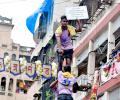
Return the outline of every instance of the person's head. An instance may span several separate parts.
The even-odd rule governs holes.
[[[64,14],[62,17],[61,15],[61,25],[63,26],[67,26],[68,22],[67,18]]]
[[[69,66],[64,66],[63,69],[64,72],[71,72],[71,67]]]

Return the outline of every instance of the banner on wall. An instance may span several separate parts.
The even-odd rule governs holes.
[[[44,65],[46,64],[42,65],[43,71],[42,76],[43,74],[43,78],[47,79],[51,78],[52,74],[52,66],[50,65]]]
[[[37,75],[36,72],[36,68],[34,63],[30,64],[32,63],[27,63],[26,70],[26,74],[29,78],[33,78]]]
[[[41,75],[44,79],[48,79],[52,77],[52,65],[46,65],[48,64],[44,65],[46,64],[42,65],[42,63],[40,68],[39,69],[35,63],[27,63],[24,67],[25,74],[30,78],[33,78],[34,79],[37,75],[38,77],[38,73],[40,73],[40,77]],[[4,62],[4,59],[2,58],[0,58],[0,72],[6,71],[7,72],[15,76],[20,75],[22,72],[21,66],[22,67],[20,64],[20,61],[18,60],[11,61],[10,59],[10,61],[6,61],[6,65]]]
[[[87,6],[77,6],[75,7],[66,7],[65,11],[67,18],[67,19],[71,20],[82,19],[88,19],[89,18],[88,13]]]
[[[19,61],[17,60],[13,61],[11,61],[11,69],[10,70],[11,74],[15,75],[15,76],[20,74],[20,70]]]
[[[109,62],[105,64],[101,67],[101,82],[103,83],[111,79],[112,78],[116,77],[119,73],[120,75],[120,62],[119,62],[115,59],[113,60],[111,61],[113,62]]]
[[[1,59],[0,57],[0,72],[6,71],[5,70],[4,63],[2,62],[4,62],[2,57]]]

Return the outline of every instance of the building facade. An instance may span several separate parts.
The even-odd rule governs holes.
[[[120,48],[119,44],[120,40],[119,28],[120,28],[119,24],[118,24],[120,20],[119,21],[119,16],[120,12],[118,8],[119,8],[119,0],[110,0],[104,1],[106,0],[101,0],[100,2],[97,0],[93,0],[97,3],[99,3],[97,9],[94,9],[92,15],[91,14],[89,21],[88,19],[84,25],[83,30],[80,37],[79,35],[74,42],[75,46],[74,55],[74,66],[78,66],[75,68],[79,75],[81,75],[81,73],[83,73],[88,76],[88,82],[92,84],[94,89],[93,89],[94,91],[96,87],[96,97],[92,99],[97,100],[118,100],[119,98],[119,87],[117,84],[119,79],[119,71],[116,69],[117,68],[120,69],[119,68],[120,66],[115,65],[115,68],[113,68],[113,67],[116,62],[114,59],[113,54],[113,53],[116,49],[117,51],[118,52]],[[102,72],[101,71],[106,64],[110,64],[109,68],[110,67],[109,71],[107,70],[109,75],[109,79],[106,80],[105,83],[102,83],[101,77],[103,77],[104,76]],[[97,73],[94,71],[98,70],[99,68],[99,74],[100,80],[98,80],[99,83],[94,83],[95,77],[97,76],[93,76]],[[88,92],[86,97],[85,98],[81,98],[81,100],[89,100],[92,96],[92,92]],[[118,71],[114,78],[116,77],[118,80],[113,82],[113,75],[116,73],[113,73],[111,74],[112,67],[114,70]],[[87,4],[87,0],[82,0],[79,5],[83,4]],[[114,98],[111,97],[113,96]]]
[[[30,57],[34,49],[33,47],[29,47],[21,46],[20,45],[13,42],[11,38],[11,32],[14,26],[12,23],[12,19],[10,19],[6,17],[0,16],[0,67],[0,98],[3,100],[22,100],[20,99],[27,100],[33,100],[33,94],[35,93],[32,93],[34,89],[35,92],[38,91],[38,87],[37,87],[39,82],[35,82],[24,73],[22,73],[18,75],[11,72],[12,70],[11,68],[10,71],[7,71],[5,67],[5,58],[8,57],[9,57],[11,61],[19,61],[21,60],[19,59],[24,57],[29,64],[30,62]],[[25,89],[26,88],[22,86],[27,86],[27,88]],[[30,87],[33,86],[34,88]],[[12,66],[12,65],[13,64],[9,65]],[[2,69],[3,67],[3,71]]]

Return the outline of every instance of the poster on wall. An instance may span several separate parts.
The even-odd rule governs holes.
[[[1,72],[5,71],[4,62],[3,64],[3,60],[4,59],[0,58],[0,72]]]
[[[52,74],[52,67],[53,66],[49,65],[44,64],[43,66],[42,64],[43,71],[42,76],[43,74],[43,78],[47,79],[51,78]]]
[[[34,63],[27,63],[26,70],[26,75],[30,78],[34,78],[36,75],[35,71],[36,73],[36,68]]]
[[[10,70],[11,74],[15,75],[15,76],[20,74],[20,72],[19,61],[17,60],[13,61],[11,61],[11,69]]]

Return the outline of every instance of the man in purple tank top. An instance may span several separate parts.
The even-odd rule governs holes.
[[[73,52],[72,37],[73,36],[77,33],[75,32],[80,32],[81,30],[80,24],[80,20],[77,21],[78,27],[76,28],[72,27],[74,26],[68,25],[68,21],[66,16],[62,16],[61,19],[61,24],[57,29],[55,33],[55,34],[57,41],[57,45],[58,51],[57,51],[59,55],[59,61],[58,59],[59,65],[58,71],[62,70],[62,68],[64,57],[66,61],[66,65],[71,66]]]

